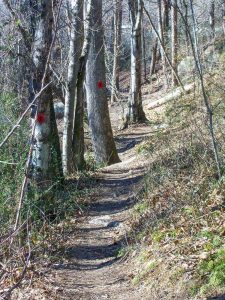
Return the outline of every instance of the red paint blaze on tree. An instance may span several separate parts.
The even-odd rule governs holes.
[[[98,88],[101,89],[103,88],[103,82],[102,81],[98,81]]]
[[[38,113],[37,116],[37,123],[42,124],[45,122],[45,117],[44,113]]]

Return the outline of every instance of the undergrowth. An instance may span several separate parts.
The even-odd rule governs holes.
[[[137,147],[137,152],[151,161],[148,173],[143,181],[144,188],[139,198],[143,199],[138,202],[133,210],[131,223],[130,242],[142,258],[145,252],[144,259],[137,261],[141,270],[134,278],[133,283],[147,282],[153,289],[158,297],[166,297],[161,291],[167,291],[168,299],[178,296],[183,299],[192,299],[196,297],[215,296],[225,291],[225,225],[224,221],[225,203],[225,175],[220,180],[217,174],[211,142],[208,130],[208,123],[201,97],[200,92],[197,88],[191,95],[184,96],[178,101],[167,104],[163,111],[159,109],[159,114],[153,113],[148,117],[156,117],[164,126],[146,141]],[[208,91],[214,108],[214,125],[221,162],[224,162],[225,153],[224,142],[224,108],[221,100],[224,96],[224,90],[214,87],[222,82],[214,82],[211,77],[208,86]],[[157,262],[149,272],[147,266],[153,261]]]
[[[25,170],[26,162],[30,145],[30,130],[27,118],[21,124],[7,142],[0,150],[0,183],[1,187],[0,200],[0,278],[0,296],[4,290],[20,281],[20,276],[24,276],[25,281],[32,277],[34,273],[38,276],[40,263],[46,264],[58,260],[59,256],[62,260],[65,251],[62,247],[64,241],[66,240],[72,225],[83,212],[86,208],[86,200],[94,183],[90,176],[90,171],[77,173],[74,177],[68,179],[61,186],[54,188],[54,196],[48,201],[34,193],[27,193],[22,205],[19,230],[13,233],[22,184],[25,174]],[[2,141],[20,116],[21,112],[19,101],[13,94],[5,93],[0,94],[0,141]],[[26,275],[23,275],[24,268],[26,268]]]

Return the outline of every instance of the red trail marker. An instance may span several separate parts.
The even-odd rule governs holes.
[[[42,124],[45,122],[45,117],[44,113],[38,113],[37,116],[37,123]]]
[[[101,89],[104,87],[103,82],[102,81],[98,81],[98,88]]]

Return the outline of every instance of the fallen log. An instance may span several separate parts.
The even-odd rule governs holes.
[[[190,93],[194,88],[196,84],[197,83],[191,83],[184,86],[185,93],[181,87],[179,87],[175,89],[171,92],[169,93],[165,96],[154,101],[153,101],[146,106],[146,108],[150,110],[161,106],[166,103],[172,100],[175,100],[181,97],[182,95]]]

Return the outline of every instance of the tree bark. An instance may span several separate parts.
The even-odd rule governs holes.
[[[152,76],[155,72],[155,68],[157,60],[158,46],[158,40],[156,37],[153,43],[152,50],[151,60],[150,69],[150,76]]]
[[[165,78],[164,83],[165,87],[167,87],[166,74],[166,59],[164,51],[164,49],[166,50],[165,42],[164,29],[163,9],[163,2],[161,2],[165,0],[158,0],[158,30],[161,42],[160,46],[160,50],[162,62],[163,74]]]
[[[225,37],[225,0],[223,0],[222,7],[222,23],[223,33]]]
[[[213,0],[211,0],[210,5],[209,20],[210,25],[212,34],[212,38],[216,37],[215,36],[215,1]]]
[[[136,1],[129,0],[128,4],[129,4],[130,15],[131,27],[132,30],[131,35],[131,84],[130,93],[131,93],[129,101],[128,122],[134,123],[135,122],[142,122],[147,121],[143,110],[142,101],[141,87],[142,67],[142,53],[141,32],[142,16],[143,8],[141,0],[134,0]]]
[[[146,44],[145,29],[143,25],[143,19],[142,22],[142,38],[141,36],[142,42],[142,49],[143,63],[144,79],[146,83],[147,80],[147,63],[146,59],[147,61],[146,56]]]
[[[163,31],[165,46],[167,45],[169,38],[168,34],[169,32],[170,20],[169,13],[170,7],[169,2],[172,0],[162,0],[162,13],[163,27]]]
[[[160,44],[162,50],[168,63],[175,75],[179,84],[185,93],[185,91],[183,85],[180,78],[179,77],[177,72],[173,67],[172,63],[168,55],[161,39],[160,35],[155,26],[152,20],[150,15],[144,5],[143,6],[144,10],[151,25],[157,37]]]
[[[72,152],[73,127],[74,121],[74,111],[75,105],[76,89],[78,69],[78,61],[81,54],[82,40],[83,33],[82,35],[83,21],[82,23],[83,15],[83,0],[70,0],[71,10],[71,16],[72,24],[70,40],[69,60],[68,73],[68,80],[66,93],[65,98],[64,126],[63,133],[63,137],[62,158],[64,175],[71,174],[75,169]]]
[[[76,169],[80,170],[84,168],[85,164],[84,155],[84,127],[83,123],[84,115],[84,83],[86,70],[86,66],[91,40],[91,18],[93,6],[93,0],[87,0],[87,9],[84,22],[85,26],[84,42],[83,44],[81,57],[79,59],[79,69],[77,79],[77,97],[75,113],[73,140],[72,146],[73,150],[73,155]]]
[[[178,19],[177,4],[177,0],[173,0],[172,2],[171,13],[171,36],[172,34],[171,38],[172,46],[171,44],[172,52],[172,62],[173,68],[177,73],[177,64],[178,46],[178,29],[177,31],[178,25]],[[178,85],[178,81],[176,77],[176,75],[174,71],[172,71],[172,84],[173,86],[177,86]]]
[[[42,93],[38,100],[34,121],[34,133],[32,141],[33,145],[32,149],[30,166],[29,171],[29,175],[37,186],[45,187],[49,187],[57,176],[61,175],[61,161],[59,153],[59,140],[53,107],[53,101],[52,92],[50,84],[50,75],[48,64],[48,58],[50,54],[52,41],[53,13],[52,0],[42,0],[40,6],[40,16],[37,25],[33,47],[33,75],[36,89],[35,92],[39,92],[45,85],[49,84],[49,85]]]
[[[88,119],[91,132],[93,148],[95,155],[95,159],[98,164],[104,163],[108,165],[119,162],[119,159],[113,137],[106,94],[106,78],[105,69],[104,50],[103,35],[102,12],[102,0],[95,0],[93,8],[92,18],[93,26],[91,44],[87,62],[86,77],[87,106],[88,114]]]
[[[122,20],[122,1],[120,0],[114,0],[114,19],[113,17],[114,23],[114,53],[113,67],[112,82],[111,103],[115,102],[117,99],[117,92],[119,89],[119,82],[120,62],[120,52],[121,40]]]

